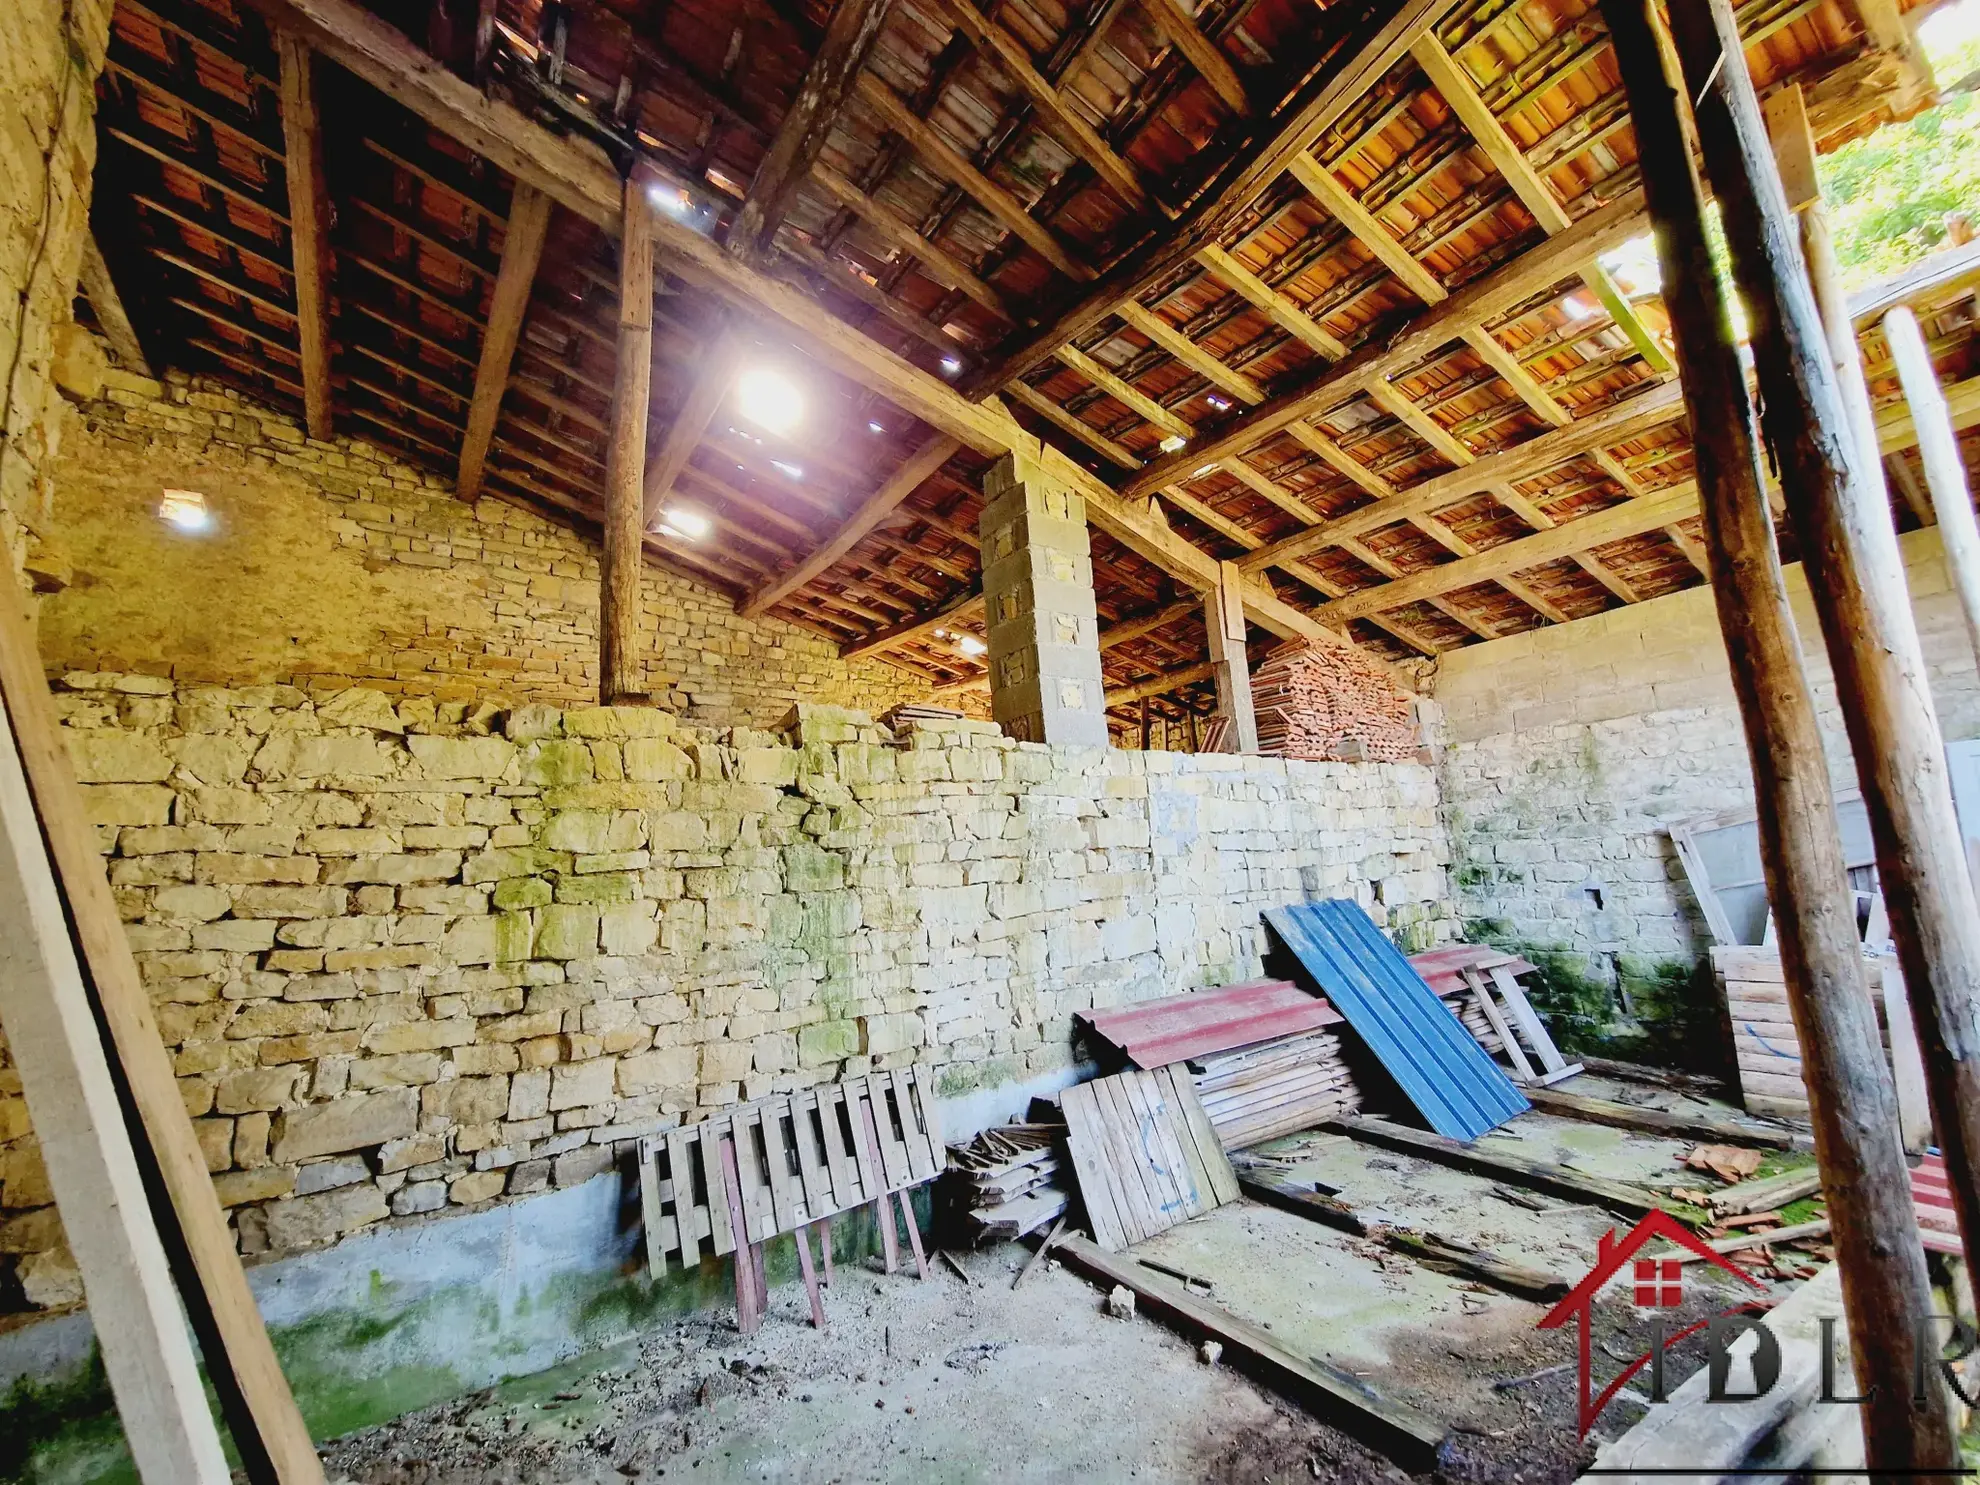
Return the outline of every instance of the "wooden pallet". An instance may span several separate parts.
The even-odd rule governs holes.
[[[655,1277],[663,1276],[670,1262],[692,1269],[704,1255],[729,1256],[740,1242],[754,1245],[927,1181],[941,1170],[945,1161],[931,1071],[918,1066],[752,1103],[641,1141],[639,1156],[649,1269]],[[729,1201],[730,1178],[720,1142],[732,1142],[736,1202]]]
[[[1068,1088],[1060,1099],[1067,1121],[1069,1151],[1095,1240],[1104,1250],[1117,1251],[1238,1197],[1236,1178],[1185,1069],[1166,1067],[1151,1072],[1132,1071]]]

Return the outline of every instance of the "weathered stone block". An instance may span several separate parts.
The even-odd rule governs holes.
[[[510,1102],[509,1078],[501,1076],[463,1077],[427,1086],[421,1093],[421,1106],[424,1117],[459,1125],[488,1123],[505,1118]]]
[[[410,1089],[393,1089],[344,1096],[327,1103],[283,1110],[275,1119],[273,1156],[277,1163],[291,1163],[315,1156],[350,1152],[414,1134],[417,1121],[417,1095]]]
[[[406,742],[425,777],[440,780],[476,779],[494,782],[502,780],[516,762],[518,749],[505,739],[493,737],[449,738],[414,734]]]
[[[802,1028],[798,1035],[800,1065],[807,1068],[825,1066],[862,1053],[859,1021],[848,1019],[819,1022]]]
[[[616,1059],[597,1058],[590,1061],[558,1066],[552,1069],[552,1083],[547,1107],[551,1112],[606,1103],[614,1098],[616,1087]]]
[[[639,956],[653,949],[659,939],[659,925],[650,906],[642,903],[631,903],[607,908],[601,912],[600,946],[604,954],[620,956]]]
[[[542,958],[568,960],[588,957],[599,952],[600,911],[596,906],[556,904],[542,910],[536,938],[535,953]]]
[[[389,1209],[383,1193],[374,1185],[369,1183],[317,1195],[278,1201],[263,1208],[270,1247],[279,1251],[322,1245],[387,1216]]]
[[[63,729],[63,739],[79,782],[86,784],[126,783],[151,783],[167,779],[173,771],[173,761],[163,748],[144,738],[113,730]]]
[[[624,772],[629,780],[640,782],[653,782],[688,779],[694,774],[693,764],[687,753],[673,744],[658,738],[631,738],[622,747]]]

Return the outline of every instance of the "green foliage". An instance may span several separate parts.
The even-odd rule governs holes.
[[[1941,105],[1845,146],[1819,161],[1819,173],[1830,212],[1837,256],[1848,288],[1857,289],[1892,276],[1945,247],[1947,216],[1967,212],[1980,227],[1980,97],[1971,92],[1949,92]],[[1941,12],[1919,32],[1941,88],[1953,88],[1980,69],[1980,12],[1970,0]]]

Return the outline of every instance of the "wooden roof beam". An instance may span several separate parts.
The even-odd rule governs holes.
[[[484,334],[457,474],[456,495],[466,501],[478,499],[486,464],[550,220],[551,199],[524,180],[515,185],[499,269]]]
[[[889,245],[916,259],[932,277],[961,292],[1006,321],[1015,323],[1016,317],[1001,294],[960,259],[923,236],[911,223],[822,162],[813,165],[811,177],[844,208]]]
[[[1022,453],[1081,492],[1094,525],[1190,588],[1206,592],[1217,583],[1217,563],[1207,553],[1172,533],[1057,450],[1040,444],[997,402],[977,403],[863,335],[790,287],[734,261],[706,237],[663,213],[654,213],[652,233],[671,270],[751,312],[776,318],[827,368],[890,399],[908,413],[983,454]],[[396,29],[348,0],[250,0],[257,9],[305,32],[320,50],[419,116],[613,235],[619,230],[620,178],[600,151],[549,132],[507,103],[492,99],[440,68]],[[1245,609],[1254,622],[1283,637],[1337,638],[1254,579],[1245,590]],[[1428,24],[1455,0],[1409,0],[1399,24]],[[1339,114],[1303,106],[1315,135]],[[1346,85],[1349,67],[1333,73],[1322,92],[1329,101]],[[1354,95],[1338,96],[1340,109]]]
[[[1431,32],[1415,41],[1410,51],[1438,92],[1545,232],[1552,235],[1565,231],[1573,222],[1537,169],[1526,158],[1501,121],[1484,102],[1474,83]],[[1592,256],[1580,268],[1585,283],[1636,347],[1652,370],[1662,374],[1672,370],[1671,358],[1642,321],[1605,268]]]
[[[702,442],[711,424],[732,389],[740,366],[742,347],[734,331],[723,328],[687,398],[650,459],[646,468],[642,503],[643,519],[649,529],[654,524],[695,448]]]
[[[1264,404],[1201,438],[1195,447],[1153,462],[1123,488],[1128,496],[1144,495],[1175,478],[1177,470],[1243,452],[1305,418],[1319,417],[1357,398],[1368,379],[1402,374],[1473,327],[1494,319],[1575,272],[1582,263],[1639,235],[1647,226],[1640,190],[1633,190],[1581,219],[1572,227],[1482,277],[1427,310],[1384,341],[1367,343],[1349,357],[1311,373],[1302,383],[1270,397]]]
[[[1096,270],[1069,252],[1049,227],[1032,215],[1019,199],[988,176],[931,125],[915,115],[884,81],[870,73],[861,73],[855,87],[860,100],[878,116],[884,127],[906,141],[939,175],[966,191],[968,195],[1005,229],[1016,234],[1061,273],[1079,282],[1093,279]]]
[[[1065,97],[1037,68],[1023,43],[997,22],[981,13],[970,0],[936,0],[936,8],[948,15],[976,47],[994,57],[1000,69],[1014,79],[1033,104],[1046,129],[1088,166],[1132,207],[1138,210],[1148,207],[1151,199],[1137,168],[1118,154],[1106,139],[1071,107]]]
[[[755,588],[738,608],[745,617],[755,617],[825,572],[961,449],[960,441],[940,433],[931,436],[866,500],[854,510],[824,544],[793,567]]]
[[[330,249],[328,242],[329,206],[323,178],[321,137],[310,51],[301,38],[280,30],[274,37],[280,64],[280,92],[297,315],[300,339],[305,419],[310,437],[325,441],[332,436],[331,348],[329,314]]]
[[[1173,224],[1142,249],[1126,254],[1078,300],[1032,332],[1002,358],[987,364],[963,385],[967,394],[980,397],[1036,367],[1064,344],[1094,328],[1124,300],[1140,299],[1148,290],[1206,247],[1215,246],[1224,230],[1288,169],[1294,156],[1312,146],[1407,50],[1411,42],[1440,22],[1459,0],[1403,0],[1397,5],[1373,7],[1343,41],[1331,61],[1300,82],[1294,95],[1272,116],[1249,113],[1248,132],[1231,159]],[[1178,0],[1155,0],[1180,12]]]
[[[892,0],[838,0],[815,56],[756,173],[725,241],[725,250],[747,264],[758,265],[764,259],[792,203],[825,146],[887,16]]]

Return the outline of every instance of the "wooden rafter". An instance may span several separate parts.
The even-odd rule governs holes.
[[[515,185],[500,267],[490,305],[458,469],[456,492],[460,499],[472,501],[479,496],[486,463],[551,216],[551,199],[525,181]]]
[[[296,310],[301,346],[301,366],[306,425],[312,437],[327,440],[332,434],[332,390],[331,386],[329,210],[322,168],[322,145],[310,51],[301,39],[285,31],[275,34],[281,77],[281,98]]]
[[[817,161],[886,18],[892,0],[839,0],[817,51],[795,97],[755,175],[726,240],[726,249],[746,262],[760,263],[798,190]]]
[[[85,238],[78,286],[87,298],[108,344],[122,366],[139,375],[150,376],[145,353],[93,233]]]

